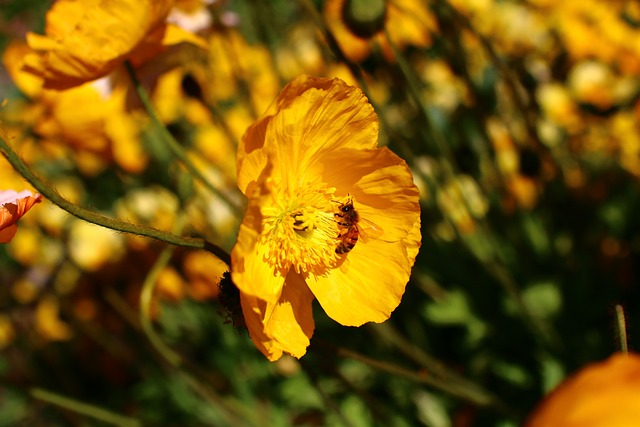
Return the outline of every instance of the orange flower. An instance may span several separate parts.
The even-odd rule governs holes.
[[[634,427],[638,425],[640,417],[640,355],[634,354],[615,354],[605,361],[589,365],[564,382],[557,388],[540,404],[526,424],[526,427]]]
[[[25,58],[25,70],[44,78],[46,88],[61,89],[70,88],[103,76],[112,71],[125,60],[140,63],[158,54],[165,46],[172,45],[187,41],[199,44],[203,43],[198,37],[175,26],[166,24],[165,20],[174,2],[173,0],[114,0],[107,2],[96,0],[57,0],[46,16],[46,35],[27,33],[27,41],[33,52]]]
[[[19,193],[13,190],[4,190],[0,192],[0,243],[7,243],[12,240],[17,230],[17,221],[36,203],[40,202],[43,197],[39,194],[34,194],[26,189]]]
[[[231,271],[233,280],[241,292],[242,309],[249,332],[256,346],[271,360],[276,360],[285,352],[300,358],[305,352],[314,328],[312,301],[316,298],[329,316],[343,325],[354,326],[386,320],[399,303],[420,245],[420,218],[419,193],[405,162],[385,147],[377,148],[378,122],[375,112],[362,92],[338,79],[316,78],[301,75],[286,86],[266,114],[249,128],[238,149],[238,181],[240,189],[249,198],[248,207],[232,254]]]

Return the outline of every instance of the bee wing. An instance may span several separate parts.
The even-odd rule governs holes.
[[[357,225],[359,232],[359,237],[362,241],[366,243],[370,239],[378,239],[383,235],[384,231],[380,226],[371,221],[364,218],[360,218]]]

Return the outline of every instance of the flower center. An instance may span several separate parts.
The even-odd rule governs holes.
[[[293,266],[298,273],[322,270],[335,266],[338,258],[335,252],[339,230],[334,215],[336,207],[332,199],[336,188],[329,188],[324,184],[306,184],[293,191],[287,191],[275,182],[270,182],[272,198],[271,204],[262,208],[263,226],[262,241],[268,248],[266,261],[272,264],[284,274]]]

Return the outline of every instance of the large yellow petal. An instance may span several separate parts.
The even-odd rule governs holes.
[[[386,320],[399,303],[421,243],[419,192],[412,180],[411,174],[405,162],[387,148],[371,150],[342,150],[323,154],[317,165],[329,185],[336,187],[336,194],[342,196],[351,195],[360,217],[359,225],[360,237],[352,251],[345,255],[340,266],[321,276],[309,275],[307,283],[329,316],[343,325],[358,326],[367,322],[380,322]]]
[[[285,279],[288,271],[278,271],[268,260],[268,247],[260,242],[260,236],[262,231],[261,196],[257,194],[251,198],[238,234],[237,241],[231,253],[232,279],[241,292],[261,299],[271,303],[277,302],[280,298]],[[263,185],[255,192],[265,191]]]
[[[274,166],[273,175],[281,177],[293,178],[292,186],[299,182],[304,182],[310,173],[310,169],[318,156],[325,152],[343,148],[360,149],[374,149],[377,145],[379,124],[375,112],[360,89],[348,85],[340,79],[316,78],[303,75],[295,79],[286,86],[264,116],[248,129],[238,150],[238,180],[240,189],[245,192],[250,182],[255,181],[266,163],[266,157],[271,158]],[[262,154],[263,149],[268,151]]]
[[[279,347],[288,353],[298,358],[305,354],[307,348],[315,327],[312,310],[312,303],[314,296],[300,275],[291,270],[286,280],[281,297],[277,304],[273,305],[271,312],[267,311],[268,315],[266,319],[265,328],[267,335],[272,337],[277,342]]]
[[[46,37],[28,33],[27,41],[34,52],[25,58],[25,69],[45,79],[45,87],[59,89],[69,88],[105,75],[123,61],[141,42],[147,34],[164,25],[164,21],[173,3],[169,0],[156,1],[146,0],[112,0],[108,2],[101,0],[76,1],[72,0],[57,0],[47,14]]]
[[[291,188],[302,182],[313,181],[311,168],[319,157],[324,153],[342,149],[362,150],[376,148],[378,140],[378,120],[373,108],[360,89],[348,85],[339,79],[312,78],[303,75],[283,90],[279,98],[284,107],[271,119],[267,127],[265,138],[265,148],[273,160],[275,176],[292,178]],[[299,94],[300,88],[305,90]]]
[[[328,271],[324,276],[307,276],[307,284],[329,317],[346,326],[359,326],[368,322],[384,322],[399,304],[409,278],[413,261],[407,252],[407,248],[403,242],[390,243],[375,239],[366,242],[358,242],[352,251],[347,254],[339,267]]]
[[[343,150],[324,153],[315,165],[316,170],[330,186],[335,187],[337,196],[351,195],[354,199],[354,205],[361,217],[377,225],[383,232],[380,238],[386,241],[397,241],[403,239],[420,218],[419,191],[413,182],[412,174],[405,162],[388,148],[383,147],[372,150]]]
[[[243,315],[249,334],[257,349],[262,352],[267,359],[271,361],[277,360],[282,356],[283,351],[272,338],[267,335],[264,330],[264,320],[267,309],[267,303],[259,298],[245,294],[240,291],[240,296]]]
[[[315,327],[312,312],[312,302],[314,297],[302,278],[292,271],[287,278],[280,300],[275,303],[268,303],[258,298],[241,293],[241,302],[244,316],[250,335],[256,346],[269,360],[273,361],[279,359],[284,351],[298,358],[305,354]]]

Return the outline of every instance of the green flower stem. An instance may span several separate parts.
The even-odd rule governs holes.
[[[142,423],[136,419],[117,414],[100,407],[89,404],[73,399],[39,388],[33,388],[29,390],[30,395],[34,398],[79,414],[84,415],[109,424],[124,427],[135,427],[142,426]]]
[[[220,198],[237,216],[241,216],[242,212],[239,206],[232,201],[229,197],[220,190],[213,186],[202,174],[191,161],[180,145],[163,124],[157,115],[147,94],[138,79],[134,69],[129,62],[124,62],[131,80],[145,110],[149,116],[154,127],[160,134],[162,140],[170,150],[194,177],[198,180],[213,194]]]
[[[457,383],[461,386],[463,386],[470,390],[475,390],[479,394],[483,394],[487,396],[492,400],[497,400],[497,398],[487,391],[448,368],[445,364],[426,353],[418,347],[417,347],[404,337],[392,326],[388,323],[374,324],[369,326],[369,330],[384,340],[392,344],[408,357],[428,370],[432,375],[449,383]]]
[[[349,358],[361,362],[378,370],[416,382],[430,386],[480,407],[492,407],[499,411],[512,417],[515,417],[511,410],[498,401],[491,395],[487,392],[479,391],[477,387],[471,388],[449,381],[444,380],[432,372],[426,370],[414,371],[397,365],[392,363],[374,359],[359,353],[319,340],[315,340],[315,342],[337,356]]]
[[[476,257],[481,265],[503,288],[516,304],[520,313],[522,313],[524,319],[528,322],[531,329],[538,334],[542,341],[555,351],[559,350],[561,346],[561,340],[553,327],[544,319],[534,314],[522,297],[519,286],[512,277],[508,270],[496,261],[485,262],[477,256]]]
[[[452,370],[440,361],[434,358],[417,347],[410,342],[388,323],[370,325],[369,330],[384,340],[392,344],[408,357],[415,361],[428,371],[434,379],[438,379],[443,383],[448,384],[452,387],[463,390],[477,401],[488,402],[487,405],[502,408],[507,408],[507,405],[496,396]]]
[[[620,352],[627,354],[628,352],[628,343],[626,321],[623,307],[619,304],[616,304],[615,308],[616,318],[616,323],[617,329],[620,348]]]
[[[140,322],[142,329],[147,336],[151,344],[166,361],[175,367],[179,366],[182,361],[181,356],[175,352],[165,344],[161,337],[155,331],[150,316],[151,307],[156,283],[161,271],[168,263],[174,251],[174,246],[167,246],[161,253],[144,280],[139,302],[140,314]],[[183,226],[183,219],[180,215],[174,227],[174,232],[179,233]]]
[[[0,152],[9,162],[20,175],[24,178],[41,194],[47,199],[70,214],[85,221],[113,230],[147,237],[177,246],[188,248],[207,250],[229,265],[231,256],[223,249],[203,239],[180,236],[153,228],[122,221],[82,208],[68,201],[35,174],[22,160],[9,145],[4,136],[0,135]]]
[[[230,426],[241,425],[243,421],[246,425],[250,425],[246,422],[256,413],[251,411],[245,411],[240,407],[226,401],[220,396],[209,380],[209,375],[188,359],[180,356],[179,366],[174,365],[173,362],[166,359],[166,353],[158,353],[158,361],[167,363],[162,363],[163,368],[169,372],[178,376],[182,380],[200,396],[219,410],[226,423],[219,425],[228,425]],[[136,331],[144,331],[141,322],[141,316],[116,292],[110,288],[106,288],[103,294],[105,299],[122,318]],[[254,421],[251,425],[259,425],[259,421]]]

